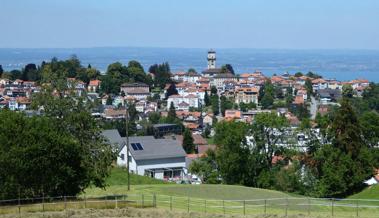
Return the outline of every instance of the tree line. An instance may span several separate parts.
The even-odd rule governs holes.
[[[68,64],[64,61],[53,60],[43,64],[41,72],[41,91],[32,96],[32,107],[35,111],[39,111],[43,114],[29,117],[25,114],[6,110],[0,110],[0,187],[0,195],[2,199],[45,196],[69,195],[74,196],[85,190],[88,186],[105,187],[105,179],[109,173],[111,164],[115,157],[114,150],[101,135],[101,130],[97,122],[91,115],[90,110],[92,106],[90,102],[85,100],[85,96],[78,96],[73,87],[67,85],[67,78],[77,74],[77,69],[85,69],[76,63]],[[75,65],[79,68],[71,68]]]
[[[107,68],[106,72],[103,76],[98,69],[94,68],[89,64],[87,67],[83,67],[78,57],[74,55],[66,60],[58,60],[57,58],[53,58],[48,62],[43,61],[39,66],[33,63],[28,64],[20,70],[15,69],[8,72],[3,70],[0,64],[0,77],[12,80],[21,79],[21,80],[41,82],[44,75],[50,71],[60,72],[60,74],[64,74],[67,78],[75,78],[82,81],[87,84],[88,84],[90,80],[99,79],[102,81],[102,85],[99,91],[106,94],[119,94],[121,85],[124,83],[133,82],[140,82],[145,83],[152,87],[158,87],[163,88],[166,84],[171,82],[171,73],[169,64],[167,62],[160,64],[154,64],[149,69],[150,74],[146,73],[142,65],[137,61],[133,60],[129,61],[127,65],[117,62],[110,64]]]
[[[219,122],[216,126],[215,142],[217,146],[216,151],[208,151],[206,156],[193,163],[190,167],[190,171],[200,175],[205,183],[214,183],[237,184],[255,187],[273,189],[317,197],[344,197],[364,189],[364,181],[372,176],[375,168],[379,168],[378,136],[377,123],[379,119],[377,112],[371,111],[369,116],[359,116],[353,107],[352,100],[344,97],[339,106],[330,117],[320,117],[317,124],[321,131],[323,136],[320,140],[310,127],[300,130],[310,136],[304,152],[295,149],[297,141],[290,133],[288,122],[285,117],[278,116],[274,113],[257,114],[252,125],[239,122]]]

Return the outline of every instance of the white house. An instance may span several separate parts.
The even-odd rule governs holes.
[[[183,178],[183,176],[187,174],[186,163],[186,154],[178,140],[172,139],[157,139],[152,136],[138,136],[134,137],[129,137],[129,169],[131,173],[153,177],[157,179],[174,180]],[[118,153],[117,162],[117,166],[127,166],[127,156],[126,139],[121,137],[116,130],[104,130],[103,134],[111,144],[115,145]]]
[[[191,83],[197,83],[197,82],[201,77],[201,75],[196,73],[197,72],[190,72],[188,73],[184,76],[183,81]]]
[[[312,80],[312,84],[313,90],[319,90],[328,88],[328,84],[324,79],[320,78]]]
[[[177,110],[182,108],[184,105],[188,108],[191,107],[198,108],[199,106],[199,97],[193,94],[190,94],[186,95],[172,95],[168,98],[167,103],[167,105],[168,109],[171,105],[172,102],[174,106]]]

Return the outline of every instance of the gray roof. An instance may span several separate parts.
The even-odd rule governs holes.
[[[132,155],[135,160],[160,159],[164,158],[185,157],[186,154],[182,146],[180,141],[172,139],[157,139],[152,136],[133,136],[129,138],[129,149]],[[105,130],[101,133],[108,141],[111,144],[116,146],[119,152],[126,144],[126,137],[121,137],[119,133],[115,128],[111,130]],[[138,150],[136,151],[132,148],[131,143],[139,143],[143,146],[143,150]]]
[[[221,73],[216,75],[215,74],[214,78],[237,78],[239,77],[230,73]]]
[[[157,139],[152,136],[137,136],[133,137],[129,137],[129,144],[134,143],[140,143],[144,149],[135,151],[130,145],[130,151],[134,159],[137,160],[157,159],[166,158],[181,157],[185,157],[186,154],[182,147],[181,143],[177,140],[169,139]],[[125,138],[122,139],[126,140]]]
[[[133,83],[124,83],[120,86],[123,87],[148,87],[148,85],[144,83],[140,82],[137,82]]]
[[[102,134],[108,142],[112,145],[113,145],[119,152],[126,143],[120,135],[117,129],[112,129],[110,130],[104,130],[103,129]]]
[[[154,124],[153,127],[156,128],[164,127],[168,127],[179,126],[177,124],[173,124],[163,123],[161,124]]]
[[[221,73],[221,68],[213,68],[209,69],[205,69],[203,72],[202,70],[202,74],[217,74]]]
[[[332,89],[328,88],[326,89],[322,89],[317,91],[319,96],[322,98],[330,98],[334,100],[337,100],[342,97],[341,90],[337,89]]]

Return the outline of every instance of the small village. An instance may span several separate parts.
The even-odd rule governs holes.
[[[278,116],[285,117],[290,125],[285,134],[293,139],[279,145],[299,151],[306,151],[306,145],[309,135],[301,130],[304,125],[309,125],[321,140],[321,135],[315,123],[316,116],[326,116],[342,97],[343,88],[348,87],[354,97],[359,98],[370,83],[364,79],[358,79],[350,81],[340,81],[324,78],[311,72],[307,74],[297,73],[293,75],[286,73],[269,77],[262,72],[245,73],[237,74],[229,64],[218,68],[216,64],[216,54],[215,50],[209,50],[207,57],[207,67],[203,72],[199,73],[192,69],[187,72],[175,72],[170,75],[171,82],[166,84],[163,89],[151,86],[142,82],[133,82],[121,84],[118,94],[100,92],[102,84],[101,79],[93,79],[86,83],[75,78],[67,78],[67,86],[72,87],[77,96],[85,96],[87,101],[93,102],[95,106],[92,110],[92,116],[104,123],[124,122],[128,110],[129,114],[133,111],[134,134],[128,136],[129,146],[129,155],[127,155],[126,140],[125,129],[125,123],[117,126],[111,125],[103,130],[104,135],[114,147],[117,152],[117,165],[121,167],[127,166],[127,157],[131,157],[130,172],[160,179],[180,182],[201,183],[201,178],[190,173],[188,169],[193,161],[206,155],[206,151],[216,149],[213,137],[215,133],[214,128],[215,124],[224,120],[252,124],[257,114],[274,112]],[[29,116],[38,115],[41,111],[32,109],[32,95],[41,91],[41,86],[34,81],[12,80],[1,78],[0,83],[0,108],[23,112]],[[182,147],[184,128],[189,133],[194,149],[187,150]],[[279,155],[272,158],[273,164],[284,157]],[[154,81],[154,73],[148,73]]]
[[[0,218],[208,218],[379,218],[379,1],[302,1],[252,1],[202,0],[180,1],[168,0],[114,1],[68,0],[62,1],[40,0],[0,0]]]

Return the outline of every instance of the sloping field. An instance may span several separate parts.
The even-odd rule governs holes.
[[[158,184],[154,185],[132,185],[130,193],[127,191],[127,187],[124,185],[116,185],[107,187],[105,190],[96,188],[86,190],[86,196],[100,196],[118,194],[155,194],[160,195],[179,196],[195,198],[213,199],[226,200],[247,200],[258,199],[279,198],[283,198],[290,197],[290,195],[281,192],[269,190],[245,187],[244,186],[222,185],[193,185],[171,184]]]
[[[359,193],[353,195],[348,198],[350,199],[375,199],[379,200],[379,185],[373,185],[368,187]]]
[[[66,198],[47,199],[43,202],[36,202],[32,204],[18,205],[5,205],[0,207],[0,217],[157,217],[161,218],[172,217],[239,217],[243,216],[250,217],[332,217],[340,218],[355,217],[377,218],[379,213],[379,201],[360,200],[356,198],[374,199],[379,198],[377,185],[347,199],[317,199],[291,195],[281,192],[240,186],[224,185],[184,185],[164,182],[145,177],[131,175],[131,191],[127,191],[126,178],[126,172],[121,169],[115,169],[107,182],[109,186],[105,190],[96,188],[90,188],[78,199],[74,198],[70,199]],[[41,211],[45,211],[42,215]]]

